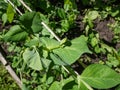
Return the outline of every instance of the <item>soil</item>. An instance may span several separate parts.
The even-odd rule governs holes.
[[[102,39],[107,42],[111,43],[113,39],[114,35],[114,34],[108,25],[109,24],[113,24],[115,22],[114,19],[110,18],[111,19],[101,21],[97,20],[95,21],[95,25],[96,25],[94,29],[99,33],[100,39]]]

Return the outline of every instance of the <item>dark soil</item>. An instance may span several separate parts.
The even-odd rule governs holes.
[[[97,20],[95,20],[95,30],[99,33],[100,39],[102,39],[107,42],[111,43],[113,39],[114,35],[114,34],[108,25],[109,24],[113,24],[115,22],[114,19],[110,18],[111,19],[101,21]]]

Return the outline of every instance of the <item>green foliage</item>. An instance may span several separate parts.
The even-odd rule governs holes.
[[[6,45],[7,49],[7,54],[11,53],[7,58],[16,72],[20,77],[23,83],[22,88],[24,90],[57,90],[55,89],[62,90],[84,90],[103,89],[107,89],[118,86],[115,90],[119,90],[120,78],[119,74],[120,70],[119,66],[120,64],[120,50],[115,49],[115,45],[120,42],[120,28],[119,7],[120,5],[116,4],[116,0],[106,1],[102,0],[62,0],[64,1],[58,0],[26,0],[25,2],[31,9],[32,7],[33,12],[28,12],[22,5],[18,0],[10,0],[16,5],[14,6],[19,7],[23,14],[20,16],[10,4],[0,1],[0,16],[2,20],[2,25],[0,33],[0,44]],[[110,42],[105,41],[106,38],[103,34],[103,38],[101,38],[100,31],[96,29],[97,25],[96,23],[107,21],[109,19],[114,18],[114,22],[108,24],[107,26],[111,29],[114,34],[114,36]],[[62,40],[58,41],[53,37],[41,23],[43,22],[49,26]],[[77,34],[76,38],[70,37],[74,39],[66,39],[72,34],[75,29]],[[76,20],[80,18],[76,16],[80,15],[82,18],[78,24]],[[80,27],[81,34],[78,33],[76,28],[80,26]],[[10,28],[5,29],[2,29],[8,25],[10,25]],[[103,55],[105,56],[104,58],[100,57]],[[3,80],[1,77],[0,79],[2,82]],[[82,27],[81,26],[82,24],[85,24]],[[82,31],[81,28],[85,28]],[[67,38],[61,38],[65,36]],[[76,72],[76,66],[78,70]],[[83,65],[84,69],[81,68]],[[80,8],[80,12],[78,11]]]
[[[0,88],[4,90],[15,90],[13,89],[18,90],[20,90],[18,86],[17,86],[15,81],[14,83],[14,81],[10,75],[8,73],[6,69],[5,71],[5,67],[0,63],[0,74],[1,72],[0,77]]]
[[[23,54],[23,58],[25,63],[29,65],[28,66],[32,68],[33,69],[38,70],[42,70],[43,68],[41,63],[39,54],[35,48],[34,48],[31,50],[27,48],[26,48],[25,52]]]
[[[17,41],[26,40],[24,39],[28,36],[27,32],[26,32],[18,25],[14,25],[16,26],[11,27],[9,31],[4,35],[3,39],[6,41]]]

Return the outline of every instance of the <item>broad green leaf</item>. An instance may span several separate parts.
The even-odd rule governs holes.
[[[117,73],[113,70],[107,66],[99,64],[93,64],[89,66],[83,71],[83,72],[80,77],[80,78],[90,85],[91,86],[95,88],[101,89],[105,89],[113,87],[119,84],[120,84],[120,74]]]
[[[3,39],[6,41],[20,41],[26,39],[26,38],[28,35],[29,34],[22,29],[21,28],[19,25],[14,25],[16,26],[12,26],[9,31],[4,35],[6,36],[3,36]]]
[[[12,6],[9,4],[8,5],[7,11],[6,15],[7,13],[7,18],[10,23],[12,23],[14,16],[15,13]]]
[[[40,40],[45,46],[48,50],[51,50],[59,47],[60,43],[57,41],[56,40],[45,37],[41,37],[43,38],[40,38]]]
[[[80,37],[75,39],[71,41],[71,45],[69,46],[67,46],[56,49],[53,50],[53,53],[57,54],[65,63],[70,64],[74,63],[83,53],[91,53],[87,46],[86,39],[85,41],[85,36],[80,36]]]
[[[53,53],[50,53],[50,56],[54,63],[60,65],[68,65],[63,61],[62,60],[58,55],[57,55]]]
[[[29,41],[24,44],[29,47],[38,46],[39,44],[39,39],[36,37],[35,37]]]
[[[54,82],[53,83],[48,90],[57,90],[55,89],[59,90],[62,90],[62,88],[60,84],[61,83],[56,81]]]
[[[20,17],[20,22],[21,20],[22,25],[24,25],[24,26],[27,30],[31,30],[32,22],[35,15],[35,12],[27,12]],[[30,32],[32,31],[27,31]]]
[[[42,22],[40,15],[40,13],[36,13],[33,19],[31,29],[32,27],[33,32],[36,32],[34,33],[41,31],[42,29],[41,20]]]
[[[31,50],[28,48],[24,51],[23,56],[24,62],[30,67],[33,69],[38,70],[42,70],[43,69],[42,64],[40,58],[40,56],[38,52],[35,48]]]

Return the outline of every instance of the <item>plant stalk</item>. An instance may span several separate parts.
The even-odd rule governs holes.
[[[54,36],[57,40],[58,41],[60,42],[61,41],[59,37],[47,26],[44,22],[41,22],[42,25]]]
[[[29,7],[25,4],[23,0],[19,0],[24,7],[31,12],[33,11],[30,9],[30,7]]]

